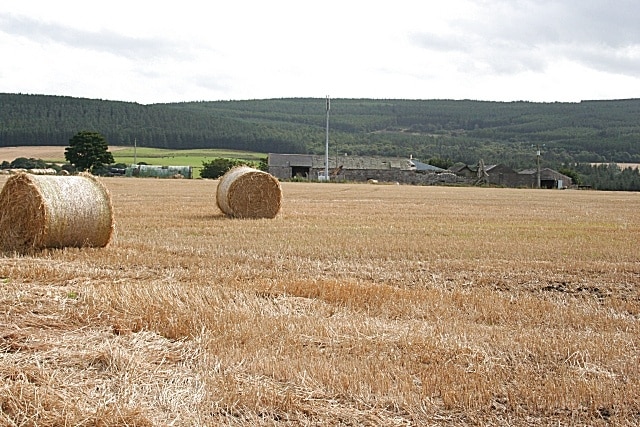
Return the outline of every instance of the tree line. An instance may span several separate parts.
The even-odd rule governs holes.
[[[640,164],[640,100],[585,101],[577,103],[496,102],[464,100],[407,100],[333,99],[330,113],[330,155],[343,154],[412,157],[440,164],[459,162],[474,164],[481,158],[486,164],[503,163],[517,170],[534,167],[537,148],[541,149],[544,167],[577,169],[578,164],[623,162]],[[71,137],[81,130],[97,131],[112,145],[133,145],[163,148],[225,148],[260,152],[322,154],[325,146],[326,104],[324,98],[297,98],[233,101],[207,101],[145,105],[127,102],[41,95],[9,94],[0,94],[0,146],[41,145],[67,145]]]

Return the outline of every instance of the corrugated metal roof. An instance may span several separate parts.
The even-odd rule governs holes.
[[[286,154],[270,153],[268,156],[268,161],[270,166],[274,166],[287,167],[291,166],[306,167],[313,167],[313,155],[293,154]]]
[[[571,178],[557,171],[550,168],[543,168],[540,170],[541,176],[542,177],[560,177]],[[518,173],[518,174],[525,175],[533,175],[537,174],[537,169],[527,169],[519,172]]]
[[[526,175],[530,175],[538,173],[536,169],[524,169],[526,170],[519,171],[518,174]]]
[[[412,160],[412,161],[415,166],[415,170],[418,171],[441,172],[445,172],[447,170],[432,165],[420,162],[416,160]]]
[[[329,156],[329,168],[333,169],[341,166],[344,170],[387,170],[391,169],[406,170],[413,170],[435,172],[444,172],[445,170],[413,159],[396,157],[360,156]],[[269,166],[280,167],[308,167],[316,169],[323,169],[325,166],[325,155],[319,155],[285,154],[269,153]]]
[[[410,170],[414,168],[409,159],[380,157],[358,156],[329,156],[329,168],[333,168],[342,166],[342,169],[353,170],[382,170],[391,169]],[[323,168],[325,163],[325,156],[313,156],[313,168]]]

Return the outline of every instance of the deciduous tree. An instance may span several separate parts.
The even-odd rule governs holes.
[[[205,178],[216,179],[222,176],[233,167],[242,165],[248,163],[248,162],[236,159],[222,158],[215,158],[208,162],[203,162],[203,169],[201,170],[200,177]]]
[[[65,150],[65,159],[80,171],[93,170],[114,162],[113,156],[108,150],[108,144],[106,140],[100,133],[88,131],[81,131],[71,138],[69,142],[69,146]]]

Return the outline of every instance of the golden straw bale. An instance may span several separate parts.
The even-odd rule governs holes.
[[[279,181],[269,173],[245,166],[240,166],[231,169],[225,175],[221,177],[217,189],[216,199],[218,206],[226,215],[239,218],[274,218],[281,209],[282,193]]]
[[[100,181],[90,174],[82,174],[78,176],[54,176],[19,173],[9,178],[0,193],[0,249],[4,251],[26,252],[45,248],[78,247],[88,246],[93,247],[104,247],[109,243],[114,228],[113,211],[109,192]]]

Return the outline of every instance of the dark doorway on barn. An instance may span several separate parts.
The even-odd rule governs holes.
[[[292,166],[291,169],[292,177],[307,178],[309,177],[310,169],[309,167],[297,166]]]

